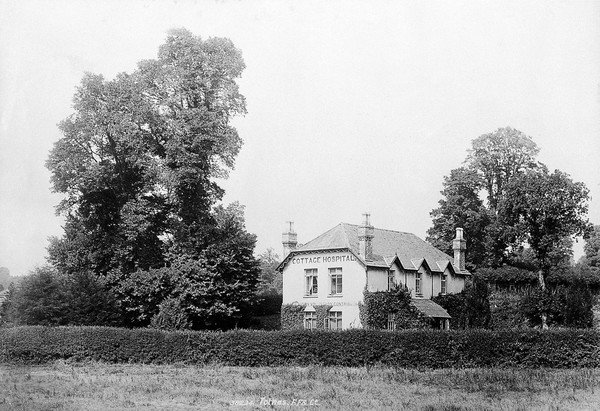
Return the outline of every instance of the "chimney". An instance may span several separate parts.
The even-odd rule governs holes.
[[[453,241],[454,259],[454,263],[455,267],[461,271],[465,270],[465,261],[466,241],[463,237],[463,228],[456,228],[456,237]]]
[[[293,221],[286,221],[287,231],[282,234],[283,254],[283,259],[285,259],[290,252],[296,249],[297,243],[297,235],[294,231],[293,226]]]
[[[374,235],[374,227],[370,223],[370,213],[363,213],[363,224],[359,228],[359,254],[363,257],[365,261],[372,261],[373,255],[373,247],[372,242]]]

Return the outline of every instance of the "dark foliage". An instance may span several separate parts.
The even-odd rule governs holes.
[[[542,326],[541,317],[542,313],[546,313],[549,326],[561,326],[577,328],[587,328],[592,326],[593,320],[593,308],[595,299],[586,283],[581,279],[576,279],[568,286],[558,286],[544,290],[534,289],[526,293],[521,302],[521,309],[531,325],[536,326]]]
[[[105,288],[102,278],[97,278],[94,274],[87,272],[76,274],[67,274],[61,273],[48,266],[36,269],[22,280],[19,285],[11,290],[10,299],[5,308],[3,319],[6,324],[18,325],[119,325],[117,302],[113,294]]]
[[[451,323],[451,327],[456,329],[477,328],[491,328],[491,313],[489,297],[489,290],[486,282],[475,275],[472,282],[461,292],[456,294],[440,295],[431,299],[435,302],[447,310],[449,314],[452,318]]]
[[[201,332],[185,331],[169,332],[157,330],[96,327],[46,327],[36,326],[0,329],[0,362],[36,364],[45,363],[61,359],[75,361],[102,361],[111,363],[192,364],[217,364],[233,366],[303,366],[314,365],[355,367],[379,365],[407,368],[526,367],[576,368],[600,366],[600,334],[596,331],[574,329],[541,331],[535,330],[512,330],[500,331],[478,330],[451,331],[429,330],[409,330],[394,332],[367,330],[353,330],[334,332],[316,330]]]
[[[364,304],[360,306],[360,316],[362,325],[367,329],[386,329],[388,325],[388,314],[393,314],[395,326],[396,330],[407,329],[426,328],[430,325],[428,320],[411,304],[411,293],[406,287],[398,286],[389,291],[382,291],[370,292],[365,289],[363,293],[364,299]]]

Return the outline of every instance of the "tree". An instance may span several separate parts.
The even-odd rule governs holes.
[[[241,54],[229,40],[220,38],[201,39],[183,28],[170,32],[156,59],[141,61],[133,74],[122,73],[107,81],[100,75],[86,73],[74,97],[74,113],[63,121],[59,127],[63,135],[51,151],[47,164],[52,174],[53,190],[66,196],[56,208],[66,219],[64,237],[51,239],[49,247],[49,260],[60,272],[71,275],[93,275],[122,298],[121,308],[130,325],[147,325],[162,306],[166,313],[177,304],[189,314],[191,327],[214,327],[227,316],[238,318],[242,307],[254,297],[258,271],[253,252],[255,238],[245,231],[242,208],[237,202],[227,207],[218,204],[224,192],[214,179],[228,176],[243,142],[229,122],[232,117],[246,112],[245,99],[239,92],[236,81],[245,67]],[[161,286],[155,291],[145,277],[160,279]]]
[[[472,148],[469,152],[466,162],[469,167],[482,175],[485,181],[485,187],[488,197],[488,204],[491,210],[496,211],[501,197],[506,191],[506,187],[512,178],[523,172],[537,167],[535,158],[539,152],[539,148],[531,138],[520,131],[509,127],[499,129],[492,133],[482,135],[472,141]]]
[[[282,294],[283,288],[282,274],[277,270],[280,260],[278,255],[273,248],[268,248],[267,250],[259,255],[258,259],[260,266],[259,292],[263,294]]]
[[[121,73],[113,80],[107,81],[100,75],[86,74],[74,98],[74,113],[59,125],[64,136],[55,145],[46,164],[51,171],[54,191],[67,195],[56,210],[67,217],[66,238],[54,241],[53,249],[68,249],[83,244],[90,248],[89,259],[80,260],[84,267],[105,274],[111,271],[128,273],[164,265],[167,251],[195,253],[207,243],[205,228],[214,224],[211,208],[224,194],[212,178],[226,176],[241,146],[241,140],[229,122],[232,116],[245,113],[245,101],[234,81],[245,67],[240,52],[226,39],[212,38],[204,41],[184,29],[170,31],[165,44],[160,47],[157,59],[143,61],[132,75]],[[57,262],[64,258],[51,250],[51,257]]]
[[[440,207],[432,211],[433,227],[428,230],[428,241],[446,252],[451,253],[451,243],[456,227],[464,227],[467,240],[467,261],[471,270],[480,267],[497,267],[510,262],[511,256],[508,248],[508,240],[505,236],[505,226],[513,224],[506,217],[499,215],[498,204],[506,194],[509,183],[527,170],[535,170],[539,165],[534,161],[539,149],[532,139],[516,129],[508,127],[499,129],[492,133],[482,135],[472,141],[472,146],[465,161],[466,167],[452,170],[449,176],[444,177],[444,189],[442,193],[446,199],[440,200]],[[487,203],[482,202],[485,192]]]
[[[595,225],[593,227],[585,238],[584,253],[585,251],[585,264],[589,266],[594,267],[600,268],[600,225]]]
[[[45,266],[36,268],[29,275],[25,277],[11,295],[10,304],[10,309],[7,314],[8,321],[18,325],[66,325],[64,313],[68,304],[68,299],[64,290],[60,285],[57,272],[51,267]]]
[[[507,188],[507,194],[499,204],[500,214],[506,217],[510,222],[515,222],[507,231],[512,243],[517,247],[526,242],[531,247],[538,269],[539,286],[543,292],[546,288],[546,278],[550,272],[550,268],[557,265],[572,253],[571,243],[566,239],[573,236],[585,235],[591,227],[586,219],[589,197],[589,191],[582,182],[573,182],[567,174],[557,170],[550,174],[546,168],[542,167],[538,170],[528,172],[510,182]],[[547,329],[546,314],[542,312],[542,326]]]
[[[216,225],[211,235],[216,241],[197,255],[172,255],[169,266],[147,271],[139,270],[118,284],[115,289],[124,309],[128,314],[128,321],[137,326],[146,326],[152,324],[160,328],[179,326],[194,329],[208,328],[213,329],[229,328],[246,320],[256,296],[256,287],[258,282],[259,266],[253,255],[256,238],[245,231],[243,213],[243,209],[239,204],[235,203],[227,207],[218,206],[215,210]],[[179,310],[180,314],[173,316],[173,310]]]
[[[430,213],[434,226],[427,231],[427,241],[439,249],[452,255],[452,241],[455,236],[456,227],[461,227],[465,229],[468,252],[466,258],[467,268],[472,269],[482,264],[486,258],[485,251],[485,231],[491,219],[478,194],[483,184],[481,177],[474,171],[462,167],[451,171],[449,176],[444,177],[443,188],[441,194],[445,197],[439,201],[440,207]]]
[[[88,272],[75,275],[62,273],[51,266],[43,266],[35,269],[28,275],[24,277],[20,284],[11,290],[10,297],[10,306],[5,313],[8,321],[17,325],[119,325],[116,313],[116,301],[111,291],[106,289],[102,281],[93,274]]]

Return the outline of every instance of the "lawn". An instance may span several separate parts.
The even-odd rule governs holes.
[[[61,361],[50,365],[32,366],[0,365],[0,410],[84,410],[133,409],[148,410],[281,409],[345,410],[349,409],[388,410],[590,410],[600,409],[600,369],[503,369],[429,370],[421,371],[379,367],[361,368],[323,367],[317,366],[299,367],[254,368],[219,366],[139,365],[130,364],[72,363]]]

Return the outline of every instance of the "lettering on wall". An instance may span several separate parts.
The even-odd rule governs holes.
[[[333,263],[351,261],[356,261],[356,258],[351,253],[346,255],[325,256],[311,257],[295,257],[291,259],[292,264],[310,264],[329,263]]]

